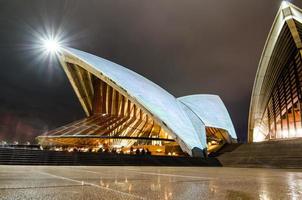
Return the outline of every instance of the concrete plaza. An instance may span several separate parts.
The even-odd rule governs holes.
[[[0,166],[0,199],[9,199],[13,200],[20,199],[41,199],[45,200],[52,199],[109,199],[113,200],[118,199],[302,199],[302,170],[260,169],[249,168],[195,167],[115,167],[107,166],[89,167],[59,166],[8,166]]]

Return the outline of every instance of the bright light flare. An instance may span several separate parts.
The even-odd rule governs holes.
[[[43,48],[50,53],[55,53],[59,52],[61,47],[60,42],[59,42],[55,39],[45,39],[41,42],[43,42]]]

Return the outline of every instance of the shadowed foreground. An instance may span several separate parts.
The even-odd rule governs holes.
[[[106,199],[300,199],[302,196],[302,170],[259,169],[191,167],[127,167],[97,166],[93,167],[65,166],[0,166],[0,199]]]
[[[87,166],[152,166],[221,166],[220,162],[215,158],[201,159],[201,158],[173,156],[160,156],[138,155],[131,155],[127,154],[121,155],[119,154],[107,153],[69,152],[44,151],[40,150],[16,149],[6,148],[0,148],[0,165],[55,165],[74,166],[78,165]]]

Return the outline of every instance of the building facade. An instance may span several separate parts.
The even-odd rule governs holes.
[[[236,134],[230,117],[221,99],[215,95],[194,95],[176,98],[165,90],[144,77],[124,67],[88,53],[70,48],[62,48],[58,55],[61,64],[85,112],[87,117],[83,119],[47,132],[37,138],[39,143],[43,146],[88,147],[95,147],[116,148],[124,152],[128,152],[130,148],[147,148],[155,154],[162,155],[170,154],[177,155],[186,154],[192,156],[204,156],[205,151],[213,151],[225,143],[230,143],[236,141]]]
[[[257,142],[271,140],[276,140],[290,138],[302,137],[302,103],[302,92],[301,88],[302,84],[302,44],[301,40],[302,32],[302,10],[293,5],[284,1],[281,6],[277,14],[265,45],[257,72],[252,93],[250,106],[248,138],[248,142]]]

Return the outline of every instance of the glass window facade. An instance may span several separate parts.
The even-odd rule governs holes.
[[[301,114],[301,96],[302,74],[302,70],[301,55],[299,50],[293,50],[288,60],[282,68],[281,72],[278,77],[273,88],[262,118],[261,123],[260,131],[266,134],[265,140],[279,139],[286,138],[298,137],[302,137]]]

